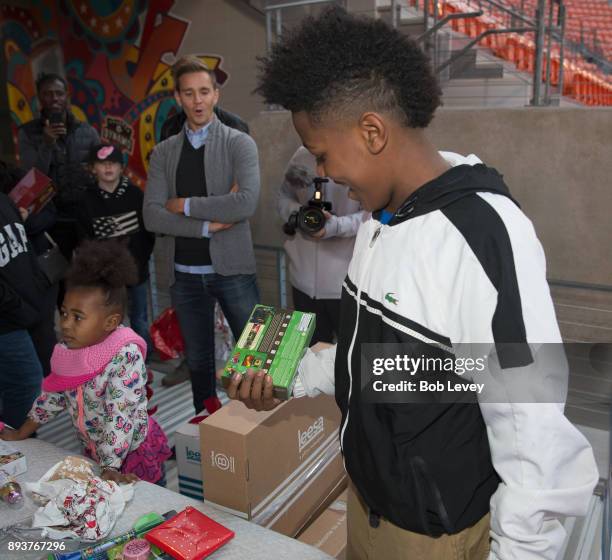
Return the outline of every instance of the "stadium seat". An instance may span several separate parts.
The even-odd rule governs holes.
[[[566,38],[579,44],[583,38],[588,47],[602,55],[608,62],[612,57],[612,6],[608,4],[608,0],[564,0],[567,9]],[[563,95],[567,95],[586,105],[603,105],[612,106],[612,79],[592,63],[566,50],[563,64],[564,72]],[[481,45],[491,49],[495,55],[514,63],[519,70],[532,73],[535,65],[535,42],[533,33],[520,34],[508,33],[487,36],[480,41]],[[474,38],[490,28],[504,28],[508,26],[508,15],[500,9],[485,7],[486,14],[477,18],[465,18],[452,20],[451,27],[456,31]],[[474,12],[475,6],[463,0],[438,0],[437,5],[439,19],[449,14]],[[560,63],[559,47],[555,45],[551,52],[551,84],[555,86],[559,85]],[[529,17],[535,17],[537,0],[523,0],[524,14]],[[504,4],[517,10],[521,8],[521,0],[506,0]],[[423,1],[409,0],[410,5],[422,7]],[[433,0],[429,0],[429,13],[433,13],[434,5]],[[546,77],[546,59],[543,66],[542,79]]]

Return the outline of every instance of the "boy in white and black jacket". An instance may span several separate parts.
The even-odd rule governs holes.
[[[562,361],[544,375],[532,350],[562,343],[545,274],[545,257],[532,225],[511,196],[499,173],[476,158],[438,152],[423,133],[440,102],[440,90],[424,54],[413,41],[379,20],[356,18],[335,7],[309,20],[275,46],[262,64],[259,90],[267,103],[288,108],[305,147],[317,158],[318,173],[349,186],[349,195],[374,214],[359,230],[342,294],[339,344],[316,354],[310,351],[301,362],[293,397],[334,394],[342,415],[340,442],[351,483],[349,487],[347,558],[398,560],[556,560],[563,547],[565,532],[558,517],[584,515],[599,475],[589,443],[563,414],[568,369]],[[419,349],[426,356],[459,356],[467,346],[483,345],[490,350],[485,391],[459,399],[374,401],[365,397],[373,384],[363,378],[362,357],[370,345],[388,343]],[[251,371],[243,380],[237,375],[228,389],[228,395],[259,411],[276,407],[270,376]],[[558,394],[537,395],[550,373],[557,381]]]
[[[123,174],[124,164],[123,155],[118,147],[107,143],[103,143],[93,147],[90,156],[90,165],[95,181],[84,194],[77,221],[78,239],[119,240],[127,245],[138,266],[138,284],[128,287],[130,325],[147,343],[149,356],[153,350],[148,328],[147,297],[147,280],[149,276],[148,267],[156,237],[145,229],[143,219],[143,192]]]

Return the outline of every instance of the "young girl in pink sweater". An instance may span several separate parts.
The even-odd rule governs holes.
[[[41,425],[49,421],[64,410],[68,410],[86,455],[100,464],[101,478],[122,483],[132,482],[139,479],[163,484],[164,475],[163,462],[171,455],[165,435],[153,418],[148,415],[146,389],[147,376],[145,364],[146,342],[132,330],[122,325],[126,301],[126,285],[131,284],[137,275],[136,265],[126,246],[113,242],[89,241],[78,249],[66,281],[67,289],[60,315],[62,342],[56,345],[51,361],[51,374],[43,380],[43,392],[34,403],[26,421],[18,430],[4,428],[0,433],[0,439],[19,440],[27,438]]]

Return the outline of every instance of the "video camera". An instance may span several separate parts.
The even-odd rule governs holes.
[[[305,233],[311,235],[321,230],[325,225],[326,219],[323,211],[331,212],[332,208],[332,203],[323,199],[322,189],[324,184],[330,181],[326,178],[315,177],[313,182],[315,190],[313,196],[308,202],[306,206],[301,206],[299,210],[292,212],[287,221],[283,226],[284,233],[291,236],[295,235],[298,228]]]

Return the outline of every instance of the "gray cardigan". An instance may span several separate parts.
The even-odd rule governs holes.
[[[204,153],[206,183],[208,196],[191,198],[189,217],[169,212],[165,207],[166,200],[176,197],[176,173],[183,144],[186,139],[184,130],[160,143],[152,152],[144,198],[143,216],[146,228],[160,235],[157,246],[166,267],[170,286],[174,283],[174,236],[200,238],[205,220],[233,224],[231,228],[211,235],[210,254],[215,272],[224,276],[255,273],[255,263],[249,219],[255,213],[260,191],[260,177],[257,146],[250,136],[222,124],[218,119],[214,118],[209,130]],[[229,193],[233,183],[238,183],[239,192]]]

